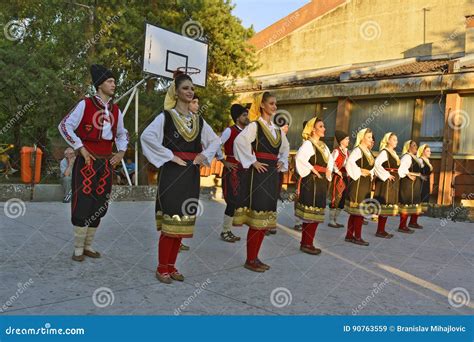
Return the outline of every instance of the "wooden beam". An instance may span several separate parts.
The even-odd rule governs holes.
[[[418,99],[415,99],[414,111],[412,129],[412,140],[413,140],[417,141],[419,145],[420,144],[419,139],[420,139],[421,131],[421,127],[423,120],[424,103],[424,99],[420,98],[416,98]]]
[[[452,187],[454,179],[454,161],[453,156],[459,144],[459,129],[456,128],[454,124],[456,119],[455,116],[461,109],[461,98],[458,93],[446,94],[445,120],[443,140],[443,148],[441,158],[441,162],[438,194],[437,203],[439,205],[452,205]]]
[[[350,116],[352,108],[352,103],[350,99],[348,98],[339,98],[338,101],[336,119],[336,124],[335,128],[336,130],[340,130],[346,132],[350,135],[349,129],[350,127]]]

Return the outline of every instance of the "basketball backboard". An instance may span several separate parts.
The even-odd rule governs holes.
[[[148,23],[146,23],[145,32],[145,45],[143,71],[150,74],[172,79],[174,71],[178,69],[186,72],[192,79],[194,84],[200,86],[206,87],[207,74],[208,45],[201,41],[196,40],[162,28]]]

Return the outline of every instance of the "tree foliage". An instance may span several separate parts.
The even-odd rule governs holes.
[[[233,4],[228,0],[182,1],[178,0],[144,1],[112,0],[108,1],[90,0],[67,1],[51,0],[42,1],[12,0],[1,7],[0,20],[5,28],[5,38],[0,40],[0,115],[0,143],[13,143],[18,146],[36,143],[48,153],[54,144],[60,142],[57,126],[62,117],[85,95],[91,92],[89,66],[93,63],[103,64],[111,68],[118,77],[117,96],[123,93],[143,78],[142,63],[144,44],[144,21],[154,23],[179,33],[188,20],[197,21],[203,28],[203,38],[209,43],[208,85],[206,89],[198,89],[204,109],[203,115],[216,131],[222,130],[229,121],[229,108],[233,99],[218,81],[219,76],[234,77],[245,76],[255,69],[256,61],[252,48],[246,43],[253,33],[253,28],[245,29],[238,18],[232,15]],[[139,125],[142,130],[163,107],[164,91],[167,82],[147,81],[140,94]],[[129,131],[133,131],[133,114],[127,114],[125,122]],[[125,102],[120,102],[120,107],[124,108]]]

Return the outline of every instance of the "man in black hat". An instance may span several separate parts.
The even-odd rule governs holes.
[[[239,237],[234,235],[231,230],[235,207],[239,189],[239,181],[238,172],[243,172],[242,166],[235,158],[233,154],[234,140],[249,123],[248,110],[240,104],[233,104],[231,108],[231,116],[235,124],[225,129],[221,136],[221,145],[224,145],[225,160],[220,150],[217,154],[219,160],[224,164],[224,169],[222,177],[222,185],[224,198],[227,204],[224,217],[223,225],[223,229],[220,235],[223,241],[233,243],[242,239]]]
[[[75,107],[60,123],[58,127],[61,134],[66,141],[78,154],[73,165],[72,178],[71,220],[74,227],[74,252],[72,257],[73,261],[83,261],[86,257],[99,258],[100,254],[91,247],[98,226],[102,217],[106,214],[112,185],[113,168],[120,163],[126,151],[129,139],[127,131],[124,126],[122,113],[116,104],[113,104],[112,98],[115,92],[115,78],[110,70],[101,65],[91,65],[92,81],[97,92],[95,96],[83,98]],[[118,153],[112,154],[112,148],[115,141]]]

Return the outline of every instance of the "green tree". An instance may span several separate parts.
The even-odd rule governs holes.
[[[202,35],[209,45],[208,82],[206,89],[198,89],[204,109],[203,115],[216,131],[221,131],[229,121],[229,108],[233,98],[218,81],[219,77],[237,77],[249,74],[257,66],[254,52],[247,42],[254,32],[243,27],[240,20],[232,15],[233,6],[230,0],[182,1],[178,0],[146,1],[112,0],[108,1],[90,0],[66,1],[54,0],[40,1],[12,0],[3,6],[0,16],[1,23],[5,25],[13,21],[20,27],[18,34],[0,40],[0,127],[11,127],[0,131],[0,142],[13,143],[18,146],[36,143],[50,156],[58,143],[62,144],[57,128],[59,121],[85,95],[91,92],[89,69],[90,64],[99,63],[109,66],[118,77],[117,96],[123,93],[143,78],[142,63],[144,44],[144,22],[156,23],[163,27],[180,33],[184,23],[192,19],[202,26]],[[140,130],[162,109],[167,81],[148,80],[143,86],[140,96],[139,120]],[[133,132],[133,115],[128,114],[124,123]]]

